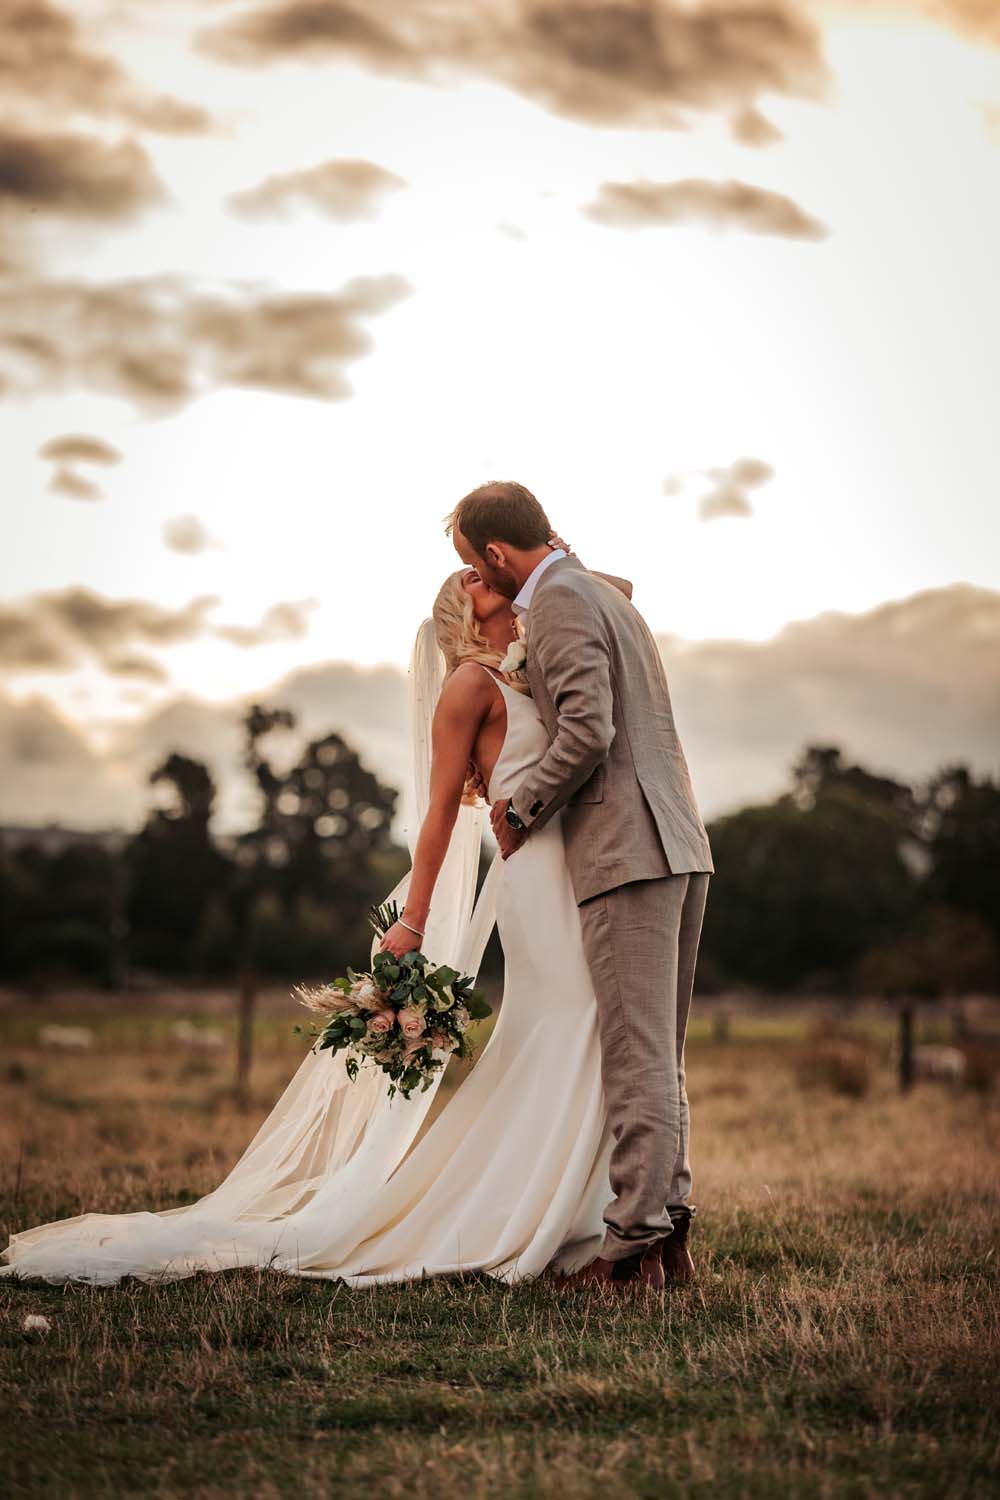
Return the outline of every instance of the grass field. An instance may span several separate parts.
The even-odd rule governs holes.
[[[927,1081],[901,1097],[888,1064],[889,1028],[877,1018],[856,1030],[872,1066],[870,1088],[857,1098],[805,1080],[799,1064],[815,1045],[798,1017],[737,1019],[723,1044],[699,1015],[687,1046],[697,1216],[690,1239],[699,1279],[660,1298],[613,1304],[539,1283],[504,1289],[482,1278],[363,1291],[267,1271],[203,1275],[159,1288],[129,1281],[112,1288],[0,1282],[0,1492],[8,1496],[278,1497],[462,1497],[768,1497],[993,1497],[1000,1486],[997,1246],[1000,1223],[1000,1089],[955,1092]],[[170,1009],[145,999],[117,1012],[8,1004],[1,1010],[0,1243],[27,1225],[88,1210],[127,1211],[188,1203],[213,1187],[246,1144],[302,1053],[289,1027],[304,1014],[284,998],[266,1007],[259,1028],[252,1107],[242,1112],[231,1097],[231,1053],[191,1055],[167,1043]],[[77,1056],[41,1050],[34,1041],[40,1022],[57,1019],[95,1026],[97,1046]],[[48,1333],[23,1332],[26,1313],[48,1316]]]

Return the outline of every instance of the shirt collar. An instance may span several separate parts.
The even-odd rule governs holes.
[[[566,551],[561,548],[555,548],[538,563],[523,585],[521,589],[512,602],[512,609],[516,615],[525,613],[529,610],[534,592],[541,576],[555,561],[567,557]]]

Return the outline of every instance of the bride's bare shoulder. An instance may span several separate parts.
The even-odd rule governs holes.
[[[468,661],[460,664],[448,676],[441,691],[440,702],[447,705],[453,711],[481,711],[483,707],[492,703],[499,694],[497,683],[492,673],[480,663]]]

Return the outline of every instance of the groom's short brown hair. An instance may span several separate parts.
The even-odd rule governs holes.
[[[546,513],[534,495],[524,485],[509,481],[492,481],[477,487],[462,498],[446,521],[446,529],[449,533],[456,525],[466,538],[477,555],[483,556],[488,543],[492,541],[504,542],[521,550],[531,550],[548,542],[552,529]]]

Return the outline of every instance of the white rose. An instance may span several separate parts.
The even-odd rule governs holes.
[[[455,1002],[455,998],[450,985],[445,985],[440,992],[432,992],[433,997],[432,1002],[434,1009],[439,1012],[448,1010],[452,1008]]]

